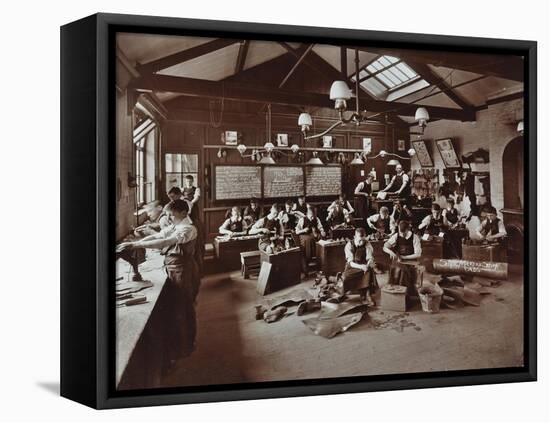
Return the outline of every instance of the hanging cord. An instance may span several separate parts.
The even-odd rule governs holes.
[[[222,85],[222,96],[221,101],[218,100],[213,100],[209,101],[210,124],[213,128],[218,128],[221,126],[223,119],[224,108],[225,102],[225,86],[223,82]],[[218,101],[220,102],[220,110],[219,119],[217,122],[214,116],[214,112],[213,107]]]

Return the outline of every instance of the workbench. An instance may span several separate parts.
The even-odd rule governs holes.
[[[269,254],[263,251],[260,251],[260,262],[266,262],[271,263],[272,266],[269,278],[269,291],[272,292],[301,283],[302,263],[303,259],[301,249],[298,247],[272,254]]]
[[[320,264],[320,270],[324,272],[327,275],[334,275],[339,272],[343,272],[346,262],[344,250],[347,241],[334,241],[328,240],[326,241],[318,241],[316,244],[316,254]]]
[[[433,259],[439,259],[444,257],[443,248],[444,244],[443,242],[443,238],[438,237],[434,237],[433,239],[428,241],[424,240],[421,240],[422,253],[419,261],[423,265],[431,272],[433,268]]]
[[[213,242],[216,257],[220,264],[221,269],[226,270],[237,270],[241,268],[240,252],[245,252],[258,250],[258,242],[262,235],[245,235],[247,236],[231,237],[216,237]]]
[[[147,302],[132,306],[116,307],[116,339],[115,368],[116,384],[118,388],[125,387],[138,386],[143,383],[147,386],[154,386],[160,379],[160,351],[154,351],[145,339],[155,336],[154,321],[155,309],[166,280],[163,264],[164,257],[157,251],[148,250],[146,261],[138,267],[144,280],[151,281],[154,285],[135,294],[147,296]],[[124,281],[131,280],[131,267],[128,263],[117,259],[116,266],[116,278],[124,277]]]

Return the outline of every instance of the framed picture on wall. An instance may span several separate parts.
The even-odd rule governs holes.
[[[364,152],[368,154],[372,151],[372,138],[368,137],[364,137],[362,140],[362,147]]]
[[[277,146],[280,147],[288,147],[289,143],[289,135],[285,133],[278,133],[277,136]]]
[[[460,168],[461,164],[453,145],[452,139],[448,138],[446,139],[439,139],[435,141],[443,162],[446,168]]]
[[[224,131],[222,134],[222,139],[225,144],[233,146],[238,145],[239,132],[230,130],[228,131]]]
[[[61,130],[61,395],[93,407],[104,408],[282,397],[536,380],[536,138],[536,46],[533,42],[155,17],[96,14],[62,27]],[[410,188],[433,187],[434,164],[431,145],[420,139],[411,142],[415,156],[402,151],[401,137],[408,151],[412,123],[420,110],[418,121],[428,133],[455,134],[456,151],[469,151],[456,127],[469,134],[487,126],[486,115],[511,117],[511,108],[525,121],[521,135],[509,121],[498,123],[498,130],[518,140],[505,153],[506,165],[491,162],[491,193],[525,187],[526,209],[503,218],[521,218],[521,230],[507,231],[506,245],[489,251],[481,245],[463,245],[461,258],[431,254],[426,247],[417,261],[384,265],[399,273],[404,286],[374,286],[375,275],[346,267],[344,239],[355,235],[342,210],[352,203],[358,218],[365,218],[382,203],[369,200],[373,190],[361,183],[371,168],[379,175],[376,182],[397,184],[387,194],[406,188],[405,177],[387,162],[395,157],[416,175]],[[414,71],[417,60],[462,72],[475,67],[477,74],[504,74],[523,87],[486,106],[508,113],[483,113],[448,106],[441,92],[424,106],[396,99],[418,86],[419,93],[432,84]],[[342,98],[360,98],[360,88],[340,79],[344,69],[362,79],[361,86],[381,90],[377,98],[362,105]],[[334,226],[316,243],[316,232],[322,232],[326,208],[341,192],[350,200],[333,209]],[[313,77],[308,66],[281,66],[299,61],[310,51],[320,75]],[[498,243],[501,225],[485,220],[485,240]],[[451,141],[437,141],[447,166],[455,165]],[[410,239],[392,251],[415,255],[415,239]],[[300,218],[309,204],[319,206],[319,217]],[[442,274],[462,274],[460,286],[445,283]],[[497,78],[475,81],[494,93]],[[524,198],[522,191],[490,203],[500,210],[505,198]],[[294,233],[303,224],[304,233],[282,239],[273,235]],[[274,104],[277,112],[264,116],[265,104]],[[334,278],[342,271],[345,281],[341,290]],[[423,198],[406,198],[423,210]],[[487,279],[505,281],[485,289]],[[328,281],[315,282],[321,270]],[[416,285],[418,274],[424,275],[424,285]],[[364,150],[373,152],[350,162]],[[259,288],[257,275],[267,276]],[[487,145],[491,153],[503,146]],[[389,236],[386,224],[377,228]]]
[[[422,167],[432,168],[434,164],[431,156],[424,140],[416,140],[411,142],[411,144],[414,149],[416,153],[416,157]]]
[[[406,147],[406,145],[405,140],[401,139],[400,138],[397,142],[397,147],[398,151],[405,151]]]

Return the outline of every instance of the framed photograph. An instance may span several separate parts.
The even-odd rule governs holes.
[[[461,163],[455,151],[453,144],[452,139],[448,138],[446,139],[440,139],[435,141],[443,162],[446,168],[461,168]]]
[[[237,131],[225,131],[222,135],[223,142],[227,145],[231,145],[233,146],[238,145],[238,143],[239,135]]]
[[[369,153],[372,151],[372,139],[367,137],[362,139],[362,143],[363,151]]]
[[[432,158],[424,140],[416,140],[411,142],[411,144],[414,149],[416,153],[415,155],[422,168],[426,167],[429,168],[435,167]]]
[[[397,147],[398,151],[405,151],[406,147],[406,145],[405,140],[401,139],[400,138],[397,142]]]
[[[288,147],[289,145],[289,135],[285,133],[278,133],[277,136],[277,146],[280,147]]]
[[[325,148],[332,148],[333,146],[333,137],[331,136],[326,135],[322,137],[322,147]]]
[[[107,408],[526,381],[536,380],[536,114],[536,43],[521,41],[124,15],[96,14],[61,27],[61,395],[95,408]],[[438,225],[414,230],[414,237],[426,235],[418,263],[392,263],[381,242],[372,240],[374,257],[383,273],[367,277],[346,265],[344,252],[354,231],[339,206],[327,217],[324,209],[345,192],[349,199],[339,203],[365,219],[375,212],[362,198],[371,191],[360,184],[369,168],[397,184],[403,201],[420,210],[430,206],[435,176],[454,163],[451,151],[476,151],[482,138],[491,158],[489,179],[463,172],[464,186],[476,185],[457,212],[449,211],[453,226],[448,249],[437,243]],[[296,164],[288,150],[288,134],[278,134],[274,147],[266,143],[272,127],[291,133],[301,130],[297,156],[312,158]],[[359,153],[373,148],[363,163],[326,164],[328,158]],[[444,138],[436,142],[446,164],[434,163],[424,140],[415,139],[420,130],[426,139]],[[460,83],[424,102],[416,99],[449,78]],[[354,101],[332,100],[328,90],[361,99],[358,111]],[[410,188],[401,169],[386,164],[396,157],[413,178]],[[486,203],[481,210],[467,208],[484,189]],[[323,211],[301,220],[313,198]],[[412,143],[416,158],[405,154],[398,140]],[[342,79],[342,74],[361,80],[359,88]],[[410,252],[414,243],[405,242],[398,254]],[[322,146],[328,149],[319,161],[313,156]],[[466,243],[461,241],[465,233],[480,234]],[[377,226],[379,232],[388,231],[383,216]],[[450,108],[447,97],[465,101]],[[454,182],[444,186],[454,196]],[[373,158],[383,149],[389,156]]]

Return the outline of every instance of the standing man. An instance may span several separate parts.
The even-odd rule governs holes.
[[[356,228],[353,240],[348,241],[344,248],[346,263],[343,275],[343,292],[354,291],[359,291],[362,302],[366,301],[369,306],[377,305],[372,297],[378,288],[374,268],[373,248],[366,238],[366,233],[364,228]]]
[[[159,232],[166,227],[170,225],[168,217],[164,211],[162,206],[159,201],[155,201],[147,205],[144,208],[148,216],[148,221],[134,229],[134,235],[138,237],[143,237],[155,234]]]
[[[365,180],[359,183],[356,187],[354,191],[354,195],[358,198],[359,202],[359,209],[358,211],[360,215],[359,217],[363,219],[367,219],[369,215],[370,211],[370,197],[372,193],[372,189],[373,175],[368,174]]]
[[[188,201],[190,206],[190,215],[191,219],[195,220],[198,218],[199,208],[200,190],[198,187],[194,186],[194,179],[192,175],[185,175],[185,185],[183,189],[182,195],[184,200]]]
[[[411,194],[410,178],[403,170],[402,166],[403,165],[399,164],[395,166],[396,173],[390,181],[390,182],[381,192],[388,192],[388,194],[394,194],[401,198],[407,199]]]
[[[119,245],[118,250],[141,248],[160,249],[165,258],[164,263],[167,278],[164,292],[166,292],[165,298],[167,302],[166,315],[167,320],[163,326],[162,342],[163,350],[163,369],[165,374],[178,359],[188,356],[194,348],[196,333],[196,324],[195,301],[198,293],[200,282],[197,265],[195,258],[195,247],[197,236],[197,230],[188,217],[189,208],[186,201],[180,199],[170,202],[166,207],[166,211],[173,223],[157,234],[151,235],[139,241],[123,243]]]

